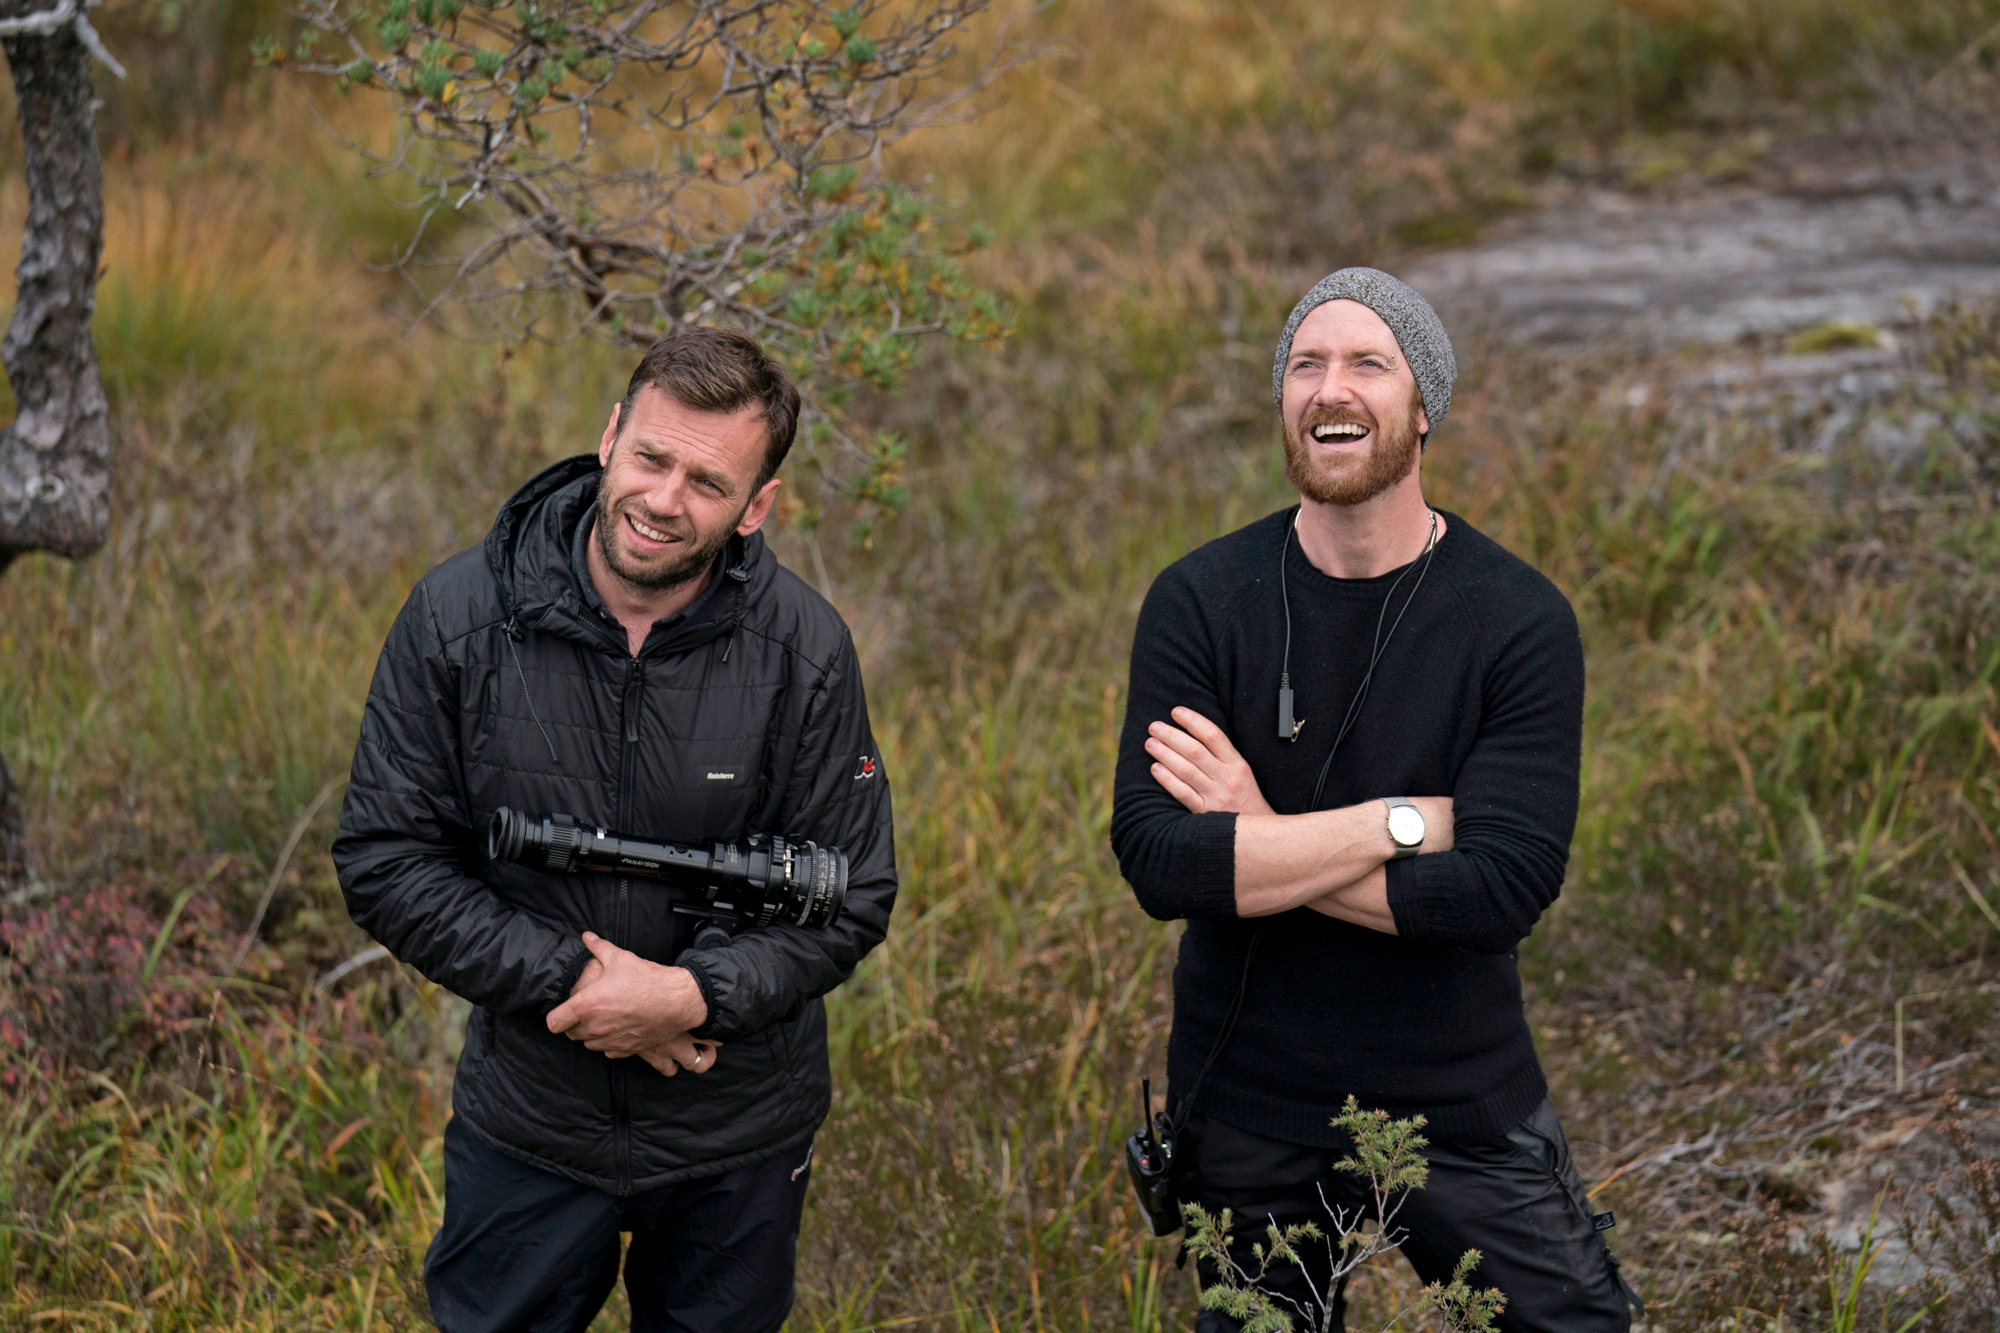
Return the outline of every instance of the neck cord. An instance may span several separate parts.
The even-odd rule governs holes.
[[[1281,664],[1281,679],[1279,697],[1278,738],[1290,742],[1295,742],[1303,723],[1295,722],[1293,712],[1293,693],[1289,681],[1289,654],[1292,641],[1292,625],[1289,610],[1286,570],[1290,538],[1302,511],[1302,504],[1294,511],[1292,519],[1287,523],[1281,546],[1280,565],[1281,604],[1285,620],[1285,646]]]
[[[1401,622],[1421,587],[1435,554],[1438,516],[1433,508],[1430,512],[1430,528],[1422,564],[1417,579],[1396,618],[1390,622],[1387,637],[1383,636],[1382,625],[1397,588],[1415,563],[1405,567],[1392,584],[1379,614],[1368,668],[1344,718],[1317,780],[1309,809],[1317,810],[1333,759],[1358,715],[1358,711],[1371,685],[1373,674]]]
[[[1200,1088],[1219,1057],[1233,1031],[1240,1014],[1246,994],[1252,966],[1265,923],[1260,921],[1252,932],[1247,945],[1238,987],[1206,1061],[1169,1120],[1175,1132],[1184,1127],[1193,1110]]]

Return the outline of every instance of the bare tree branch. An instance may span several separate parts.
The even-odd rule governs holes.
[[[580,332],[641,348],[674,323],[735,323],[771,344],[797,371],[816,425],[807,439],[841,446],[856,466],[879,470],[891,451],[852,443],[833,422],[851,385],[889,387],[909,360],[916,331],[993,339],[1006,331],[996,303],[967,286],[952,260],[965,246],[937,224],[936,203],[895,188],[878,173],[884,145],[968,109],[970,99],[1031,53],[1005,39],[982,60],[962,56],[953,40],[990,0],[859,0],[846,8],[820,0],[358,0],[297,0],[311,30],[288,52],[268,42],[263,59],[393,95],[400,107],[395,147],[375,164],[415,182],[426,222],[398,259],[426,296],[423,319],[448,302],[474,306],[505,338],[562,341]]]
[[[53,8],[19,17],[0,18],[0,38],[19,36],[46,37],[68,24],[86,50],[121,79],[127,77],[124,68],[111,54],[88,20],[85,10],[102,0],[61,0]]]

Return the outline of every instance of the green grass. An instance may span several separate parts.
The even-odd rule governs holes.
[[[205,1065],[205,1078],[156,1087],[136,1068],[121,1080],[97,1073],[35,1088],[60,1095],[14,1099],[5,1128],[7,1225],[0,1232],[0,1254],[15,1288],[4,1306],[10,1325],[109,1327],[286,1329],[408,1326],[410,1275],[439,1213],[439,1136],[450,1071],[426,1050],[407,1050],[412,1014],[384,1030],[367,1004],[345,998],[296,1027],[260,1011],[253,1027],[225,1000],[183,1036]],[[31,1194],[18,1188],[47,1159],[66,1163],[60,1177]]]
[[[1074,44],[1022,74],[1006,107],[908,157],[1003,235],[984,271],[1023,311],[1008,349],[927,362],[903,398],[862,408],[912,442],[912,509],[867,550],[837,530],[774,536],[782,559],[830,589],[856,629],[898,812],[904,892],[890,939],[829,1002],[836,1087],[803,1239],[798,1329],[1178,1329],[1193,1305],[1169,1244],[1145,1239],[1116,1162],[1140,1071],[1162,1072],[1174,930],[1137,912],[1107,850],[1109,782],[1131,626],[1148,581],[1170,559],[1285,502],[1266,393],[1267,343],[1306,270],[1507,210],[1550,164],[1602,161],[1636,135],[1683,135],[1690,163],[1727,150],[1755,125],[1854,97],[1856,54],[1895,55],[1931,71],[1992,20],[1984,7],[1811,4],[1410,3],[1384,10],[1129,5],[1054,9],[1037,21]],[[498,501],[540,463],[589,446],[626,368],[588,346],[518,352],[403,331],[395,291],[352,266],[386,233],[350,167],[295,151],[318,131],[280,99],[245,122],[110,160],[111,246],[99,334],[122,441],[115,535],[92,562],[21,561],[0,584],[0,746],[27,788],[33,849],[54,890],[3,914],[77,944],[60,976],[13,948],[0,1032],[0,1326],[130,1329],[421,1327],[420,1254],[433,1226],[455,1009],[433,989],[380,964],[317,997],[311,979],[367,944],[340,912],[320,813],[289,864],[274,864],[293,824],[347,761],[379,639],[414,578],[482,533]],[[1688,1003],[1726,1033],[1754,1006],[1838,973],[1902,989],[1991,957],[1996,930],[1963,882],[2000,904],[2000,528],[1994,516],[2000,316],[1973,309],[1941,313],[1911,352],[1940,370],[1932,426],[1908,463],[1804,450],[1815,421],[1698,419],[1623,405],[1623,384],[1672,367],[1549,364],[1468,344],[1457,407],[1428,459],[1433,496],[1544,569],[1576,602],[1591,666],[1584,803],[1566,894],[1523,956],[1544,1037],[1589,1019],[1593,1002]],[[1582,1124],[1645,1073],[1609,1033],[1544,1048]],[[1991,1014],[1968,1004],[1913,1036],[1913,1052],[1955,1053]],[[278,893],[241,977],[216,983],[273,874]],[[70,906],[108,885],[127,953]],[[159,938],[158,965],[143,988],[118,967]],[[1641,1274],[1670,1247],[1627,1232]]]

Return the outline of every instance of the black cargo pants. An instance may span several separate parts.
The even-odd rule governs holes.
[[[620,1278],[622,1232],[632,1233],[622,1268],[636,1333],[778,1333],[793,1305],[795,1248],[810,1174],[810,1145],[761,1163],[623,1198],[522,1163],[481,1142],[454,1119],[445,1133],[446,1206],[443,1224],[426,1257],[425,1282],[433,1319],[445,1333],[584,1333]]]
[[[1488,1144],[1432,1146],[1424,1150],[1430,1166],[1427,1187],[1408,1194],[1393,1224],[1406,1233],[1401,1248],[1424,1283],[1449,1282],[1463,1252],[1477,1248],[1482,1258],[1468,1281],[1477,1289],[1496,1287],[1508,1298],[1495,1326],[1503,1333],[1627,1333],[1636,1302],[1599,1230],[1553,1106],[1547,1100],[1503,1140]],[[1249,1248],[1265,1241],[1266,1226],[1315,1221],[1329,1231],[1328,1204],[1353,1216],[1371,1206],[1364,1177],[1332,1169],[1342,1153],[1272,1140],[1197,1114],[1183,1130],[1176,1163],[1180,1194],[1214,1212],[1232,1209],[1232,1255],[1250,1273],[1258,1268]],[[1326,1291],[1332,1262],[1322,1242],[1300,1247],[1310,1267],[1276,1263],[1264,1284],[1302,1329],[1321,1327],[1313,1290]],[[1197,1333],[1240,1333],[1238,1321],[1204,1310],[1196,1324]],[[1331,1329],[1343,1329],[1344,1290],[1336,1290]],[[1200,1274],[1204,1288],[1217,1278],[1206,1263]]]

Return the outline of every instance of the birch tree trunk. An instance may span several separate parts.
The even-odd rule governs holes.
[[[43,550],[76,559],[100,548],[108,532],[111,446],[107,411],[91,330],[104,227],[100,163],[95,137],[91,55],[74,25],[66,23],[45,35],[15,35],[0,41],[13,82],[24,144],[29,206],[17,275],[18,289],[12,320],[0,349],[17,404],[17,416],[0,437],[0,573],[24,552]],[[0,883],[21,871],[21,814],[17,789],[0,759]],[[47,7],[48,0],[0,0],[0,19],[20,19]]]

